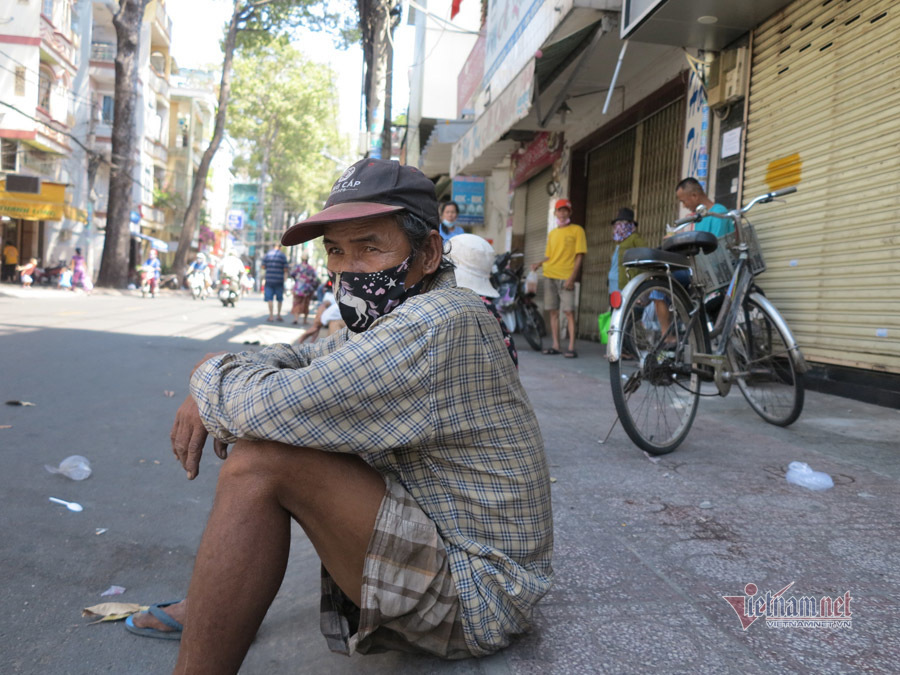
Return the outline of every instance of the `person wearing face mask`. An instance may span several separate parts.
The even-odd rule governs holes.
[[[446,241],[465,232],[461,226],[455,224],[459,214],[459,208],[455,201],[448,201],[442,203],[440,207],[440,216],[441,222],[439,230],[443,240]]]
[[[173,450],[191,480],[197,476],[202,449],[209,433],[222,464],[212,510],[198,552],[186,601],[157,605],[128,619],[126,629],[140,635],[181,640],[176,673],[236,673],[279,587],[288,561],[292,521],[301,525],[321,560],[320,626],[330,649],[346,654],[398,649],[456,659],[490,654],[508,645],[513,635],[528,631],[534,607],[551,585],[552,516],[549,473],[540,428],[497,324],[476,293],[456,287],[452,263],[443,257],[434,184],[419,171],[389,160],[364,159],[349,167],[334,185],[322,211],[286,230],[281,243],[291,246],[322,236],[335,295],[347,328],[314,343],[272,345],[255,352],[206,355],[190,376],[190,394],[178,410],[171,436]]]
[[[562,311],[567,321],[568,347],[564,354],[566,358],[576,358],[575,343],[575,295],[574,286],[580,275],[583,259],[587,251],[586,236],[583,228],[571,222],[572,205],[568,199],[558,199],[555,205],[555,214],[557,227],[549,232],[545,252],[545,259],[531,265],[533,271],[543,266],[543,274],[546,280],[544,295],[544,308],[549,310],[551,327],[552,346],[541,353],[548,355],[560,355],[559,330],[559,312]]]
[[[615,244],[615,248],[612,257],[608,280],[609,284],[609,294],[622,290],[628,282],[638,273],[638,269],[633,267],[625,267],[624,262],[624,255],[628,250],[638,247],[646,247],[646,243],[637,231],[638,224],[635,220],[635,215],[632,209],[623,206],[611,222],[612,230],[612,237]]]

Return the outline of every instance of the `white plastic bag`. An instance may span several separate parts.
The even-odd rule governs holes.
[[[536,270],[531,270],[526,277],[525,282],[525,289],[526,293],[533,294],[537,294],[538,282],[538,274]]]
[[[791,483],[813,490],[823,490],[831,488],[834,484],[832,479],[828,474],[823,472],[813,471],[808,464],[801,462],[791,462],[786,473],[786,480]]]

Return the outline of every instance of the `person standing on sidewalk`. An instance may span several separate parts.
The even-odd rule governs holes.
[[[16,268],[19,262],[18,248],[9,240],[4,246],[3,251],[2,280],[15,282]]]
[[[559,331],[559,313],[561,310],[567,319],[568,339],[568,348],[565,352],[565,358],[576,358],[575,343],[575,319],[574,315],[575,299],[574,284],[579,277],[584,257],[587,251],[586,236],[583,228],[579,225],[571,223],[571,202],[567,199],[558,199],[555,205],[555,214],[558,226],[548,234],[544,260],[531,265],[533,271],[543,266],[543,274],[547,281],[544,292],[544,307],[549,310],[551,327],[552,347],[543,350],[543,354],[550,355],[560,354]]]
[[[81,248],[75,248],[75,253],[72,258],[70,263],[70,267],[72,271],[72,278],[71,285],[72,289],[80,286],[80,287],[84,288],[84,282],[86,274],[86,262]]]
[[[275,244],[262,260],[262,264],[265,270],[265,285],[264,298],[268,305],[269,315],[267,321],[272,322],[276,320],[280,322],[284,320],[281,315],[284,291],[284,285],[288,262],[286,256],[281,250],[279,245]],[[277,314],[273,314],[273,300],[277,300]]]

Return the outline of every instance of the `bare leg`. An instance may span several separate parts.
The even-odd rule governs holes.
[[[175,673],[214,674],[236,673],[281,583],[288,558],[291,517],[302,526],[331,576],[352,601],[359,604],[365,554],[385,489],[382,477],[357,457],[268,442],[238,442],[220,472],[215,501],[198,553],[189,589],[185,627]]]
[[[568,335],[568,351],[575,352],[575,320],[573,311],[565,311],[564,313],[567,321]]]
[[[273,302],[274,301],[270,300],[267,302],[269,313],[268,321],[271,322],[274,320],[273,307]]]
[[[550,309],[549,312],[551,328],[552,344],[553,349],[559,351],[559,310]]]
[[[282,300],[277,300],[277,318],[280,322],[281,321],[282,307]]]

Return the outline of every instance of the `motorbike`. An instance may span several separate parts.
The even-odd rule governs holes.
[[[519,332],[534,350],[540,351],[542,347],[542,337],[548,333],[540,310],[534,302],[535,293],[526,289],[522,266],[513,267],[512,262],[514,258],[522,258],[523,254],[510,251],[497,256],[492,268],[491,281],[499,293],[496,306],[509,333]]]
[[[218,295],[219,299],[225,307],[234,307],[236,302],[239,298],[241,289],[240,280],[232,277],[223,277],[220,281]]]
[[[148,294],[155,299],[157,290],[157,284],[155,278],[155,271],[153,267],[145,264],[145,265],[140,266],[140,288],[142,297],[146,297]]]
[[[204,272],[197,270],[193,270],[187,277],[188,286],[191,292],[192,299],[197,299],[206,300],[207,292]]]
[[[58,285],[61,273],[68,266],[64,261],[60,261],[54,265],[41,268],[36,268],[33,275],[33,281],[34,285]]]

